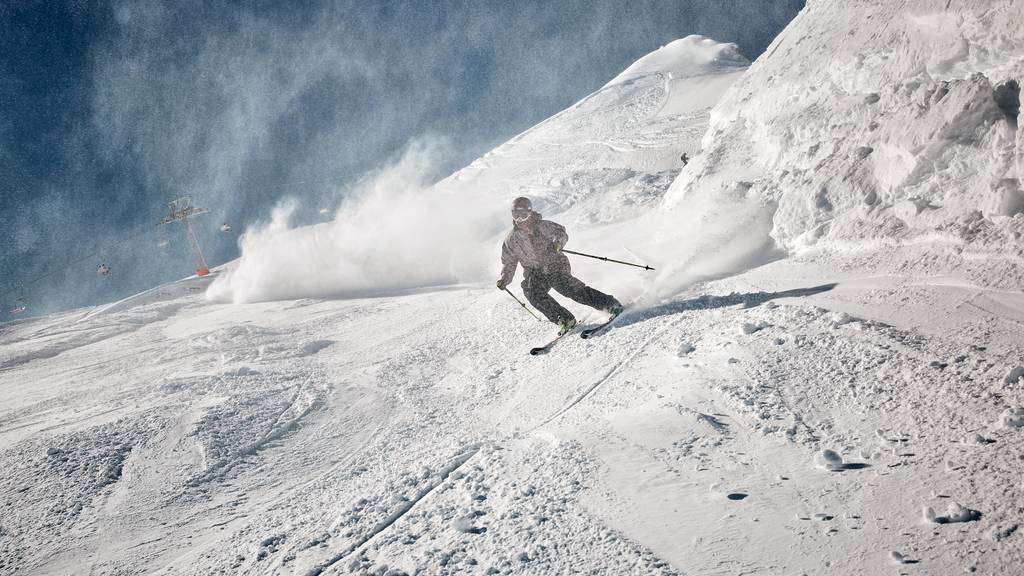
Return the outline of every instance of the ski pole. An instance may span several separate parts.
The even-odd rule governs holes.
[[[540,321],[540,318],[529,309],[524,302],[523,302],[512,293],[506,288],[502,289],[507,293],[514,299],[528,312],[537,320]]]
[[[646,270],[656,270],[649,266],[626,262],[612,259],[605,257],[592,255],[565,249],[563,248],[561,252],[592,258],[604,261],[612,262],[635,267],[642,268]]]

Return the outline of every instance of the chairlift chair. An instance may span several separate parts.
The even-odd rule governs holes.
[[[27,310],[27,302],[22,298],[18,298],[15,302],[14,307],[10,309],[9,313],[13,316],[23,313]]]

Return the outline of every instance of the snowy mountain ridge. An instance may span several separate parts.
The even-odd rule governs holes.
[[[652,52],[638,60],[606,84],[603,88],[624,83],[648,76],[663,76],[673,79],[678,79],[711,74],[721,70],[729,71],[746,69],[751,63],[740,53],[736,44],[724,44],[699,35],[692,35],[672,42]]]

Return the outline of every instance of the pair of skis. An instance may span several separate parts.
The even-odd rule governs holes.
[[[590,338],[599,334],[610,326],[621,315],[621,311],[620,313],[611,317],[603,323],[589,328],[582,328],[579,326],[569,331],[559,335],[545,345],[535,347],[530,350],[530,355],[542,355],[548,353],[559,341],[567,336],[579,333],[581,338],[586,339]]]

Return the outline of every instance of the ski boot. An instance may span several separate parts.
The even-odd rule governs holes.
[[[565,320],[564,320],[559,323],[559,328],[558,335],[561,336],[569,332],[575,328],[577,324],[576,318],[571,317]]]

